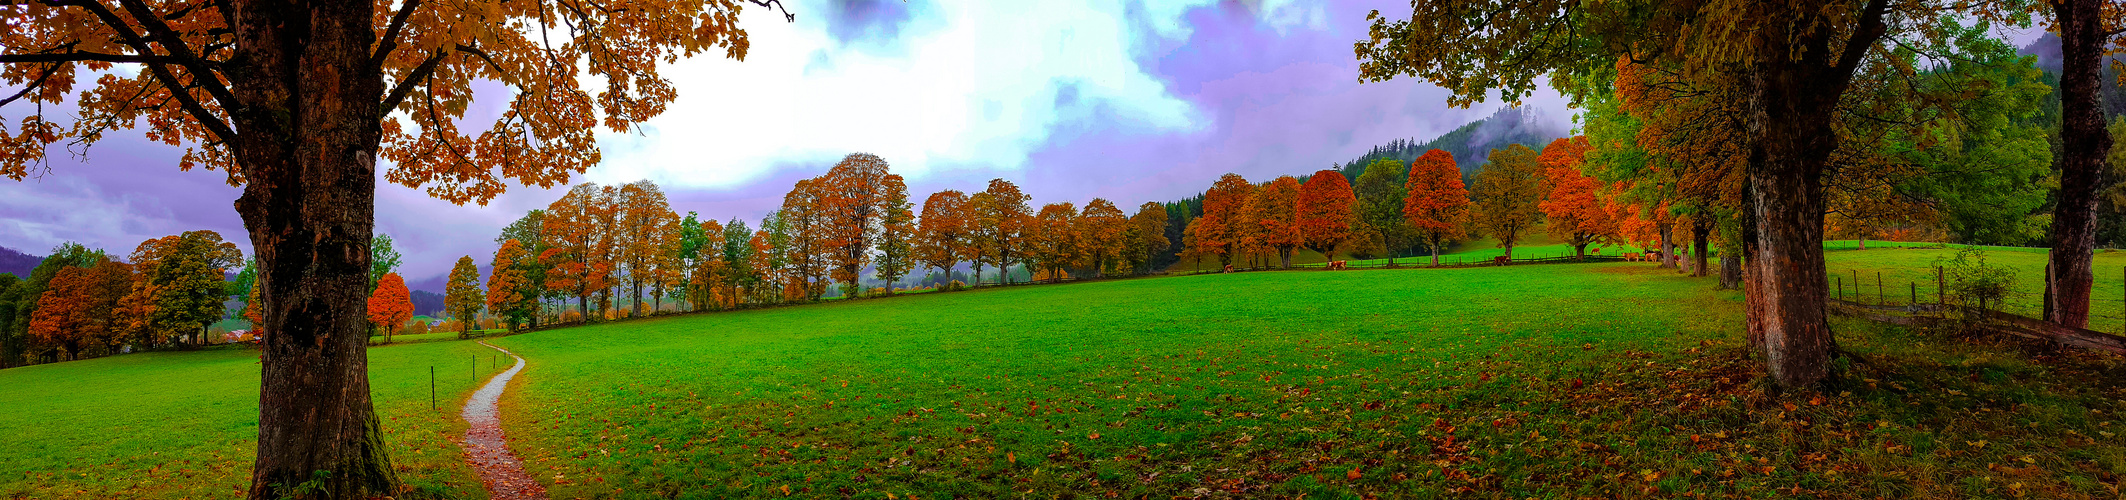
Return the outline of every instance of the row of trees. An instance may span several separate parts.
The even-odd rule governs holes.
[[[25,278],[0,273],[0,366],[23,362],[48,362],[111,354],[128,350],[195,347],[205,343],[209,326],[225,316],[224,302],[232,296],[252,297],[249,277],[255,275],[249,267],[234,281],[227,280],[227,272],[244,262],[240,250],[213,231],[199,230],[144,241],[124,260],[73,242],[59,246]]]
[[[978,281],[988,267],[1001,283],[1009,283],[1015,265],[1046,279],[1147,273],[1168,245],[1166,206],[1147,202],[1132,216],[1105,199],[1090,200],[1082,210],[1071,203],[1051,203],[1036,211],[1016,185],[1001,179],[991,180],[985,190],[971,194],[950,190],[930,194],[919,209],[911,203],[904,180],[878,155],[850,154],[821,176],[798,181],[779,207],[753,226],[738,217],[723,222],[674,212],[660,188],[647,180],[616,186],[578,185],[543,210],[533,210],[501,231],[483,290],[470,257],[461,260],[451,275],[446,308],[462,319],[476,316],[475,302],[513,327],[555,320],[562,305],[573,300],[575,319],[650,314],[669,301],[691,310],[725,309],[753,305],[821,300],[837,284],[840,297],[861,297],[867,293],[867,282],[882,285],[888,293],[912,273],[935,268],[944,281],[964,262]]]

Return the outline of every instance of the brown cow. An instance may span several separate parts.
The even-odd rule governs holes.
[[[1623,258],[1627,261],[1632,262],[1636,262],[1642,260],[1642,253],[1624,253]]]
[[[1338,260],[1329,262],[1328,267],[1329,270],[1345,270],[1347,261],[1341,260]]]

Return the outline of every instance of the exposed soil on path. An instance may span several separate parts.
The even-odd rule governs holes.
[[[503,433],[499,426],[497,402],[508,382],[526,366],[526,361],[507,350],[483,342],[481,344],[510,355],[516,362],[513,367],[497,375],[473,394],[464,407],[462,415],[470,426],[462,440],[469,463],[478,473],[492,499],[501,500],[548,499],[545,489],[525,471],[519,458],[509,450]]]

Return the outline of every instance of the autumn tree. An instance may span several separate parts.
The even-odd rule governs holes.
[[[1060,281],[1066,270],[1076,261],[1077,246],[1075,226],[1077,216],[1074,204],[1067,202],[1046,204],[1026,225],[1025,242],[1025,262],[1037,280],[1045,275],[1050,282]]]
[[[1131,272],[1141,275],[1152,272],[1152,267],[1156,254],[1163,252],[1171,247],[1171,242],[1166,235],[1170,215],[1163,204],[1155,202],[1147,202],[1139,206],[1138,212],[1130,218],[1126,227],[1126,254],[1124,260]]]
[[[521,289],[516,290],[527,307],[527,315],[521,319],[528,322],[530,326],[537,328],[545,311],[545,299],[556,293],[546,287],[546,279],[550,269],[538,258],[549,248],[542,234],[546,210],[534,209],[508,225],[497,235],[495,242],[499,247],[511,240],[517,240],[523,255],[514,261],[521,278]],[[490,291],[490,301],[494,300]]]
[[[1299,222],[1301,234],[1305,247],[1323,254],[1325,259],[1334,261],[1336,249],[1353,236],[1354,211],[1356,200],[1351,186],[1341,173],[1335,170],[1316,171],[1303,185],[1298,200]]]
[[[120,342],[119,329],[112,321],[119,298],[128,293],[133,279],[129,266],[105,258],[88,267],[71,266],[60,269],[40,296],[38,307],[31,316],[28,327],[29,334],[44,345],[59,349],[63,358],[79,359],[93,350],[108,352]]]
[[[1257,197],[1255,209],[1262,245],[1277,253],[1281,268],[1290,268],[1292,252],[1306,243],[1299,222],[1299,200],[1301,188],[1300,182],[1292,176],[1281,176],[1262,187]]]
[[[1371,232],[1375,234],[1380,250],[1387,258],[1388,265],[1393,266],[1395,253],[1410,246],[1415,236],[1413,230],[1403,215],[1405,188],[1406,180],[1402,178],[1406,174],[1401,163],[1393,158],[1379,158],[1368,164],[1358,178],[1353,188],[1357,200],[1354,212],[1357,220]]]
[[[1462,181],[1461,172],[1451,153],[1433,148],[1412,161],[1405,182],[1402,215],[1417,239],[1427,245],[1434,266],[1438,266],[1445,245],[1466,237],[1466,230],[1471,219],[1469,194]]]
[[[659,289],[671,280],[665,274],[670,272],[669,256],[676,252],[678,216],[673,212],[665,195],[655,183],[644,180],[622,185],[613,201],[615,205],[611,210],[617,220],[608,233],[614,235],[613,253],[618,274],[622,275],[629,290],[635,316],[646,316],[643,298],[646,287]]]
[[[387,343],[391,341],[391,336],[412,317],[413,307],[410,297],[410,293],[403,280],[395,273],[387,273],[379,280],[377,289],[367,301],[367,314],[369,321],[384,329]]]
[[[1372,81],[1416,75],[1454,92],[1449,104],[1465,105],[1495,94],[1512,101],[1528,95],[1543,78],[1573,89],[1574,79],[1619,60],[1639,61],[1691,81],[1735,81],[1748,151],[1745,240],[1750,345],[1762,351],[1774,383],[1786,387],[1812,386],[1829,375],[1834,344],[1825,314],[1827,283],[1822,248],[1825,166],[1845,135],[1837,131],[1839,105],[1859,72],[1887,47],[1927,38],[1964,15],[2004,19],[2018,16],[1988,2],[1949,5],[1878,0],[1823,2],[1704,2],[1669,0],[1635,3],[1556,2],[1547,0],[1494,0],[1446,4],[1414,4],[1408,19],[1392,19],[1372,12],[1368,39],[1355,44],[1361,79]],[[2074,265],[2055,265],[2069,274],[2080,275]]]
[[[219,234],[207,229],[148,240],[139,245],[129,258],[152,289],[152,311],[144,328],[151,333],[153,344],[166,344],[182,339],[189,339],[194,346],[203,344],[207,326],[221,319],[227,295],[225,278],[229,269],[242,263],[243,257],[235,245],[222,240]]]
[[[1085,205],[1074,226],[1078,266],[1089,270],[1093,277],[1103,277],[1110,267],[1127,268],[1122,262],[1124,254],[1129,250],[1128,229],[1130,222],[1126,215],[1110,201],[1100,198],[1094,198]]]
[[[608,318],[615,311],[617,290],[628,284],[624,279],[627,245],[631,235],[620,226],[628,192],[625,186],[604,185],[600,187],[587,204],[589,221],[594,239],[587,252],[586,282],[594,284],[595,306],[593,310],[602,318]]]
[[[537,313],[539,289],[529,279],[522,262],[531,258],[523,244],[517,239],[508,239],[503,242],[491,261],[485,296],[487,310],[507,321],[508,331],[516,331]]]
[[[1505,256],[1510,259],[1513,248],[1539,220],[1541,213],[1538,206],[1543,194],[1541,183],[1541,166],[1537,161],[1537,152],[1523,145],[1513,144],[1506,148],[1493,150],[1476,175],[1472,191],[1474,223],[1487,235],[1498,241],[1498,245],[1505,249]]]
[[[460,323],[459,338],[466,338],[469,330],[474,329],[477,317],[486,304],[486,298],[480,288],[479,274],[476,265],[470,256],[461,256],[448,277],[445,293],[445,310]]]
[[[364,293],[373,293],[379,280],[385,274],[396,272],[401,263],[402,257],[401,253],[396,250],[393,238],[387,234],[377,233],[368,242],[369,265],[368,272],[368,287]]]
[[[1222,176],[1205,194],[1203,204],[1203,214],[1195,236],[1196,245],[1204,254],[1218,257],[1220,265],[1230,265],[1242,250],[1250,225],[1254,223],[1253,216],[1247,209],[1255,193],[1255,186],[1238,174],[1229,173]]]
[[[879,254],[876,261],[877,277],[886,284],[888,294],[893,293],[893,287],[911,270],[917,266],[915,251],[915,237],[916,223],[904,179],[896,174],[888,174],[884,180],[880,205],[880,231],[877,245]]]
[[[781,256],[788,267],[784,277],[788,281],[785,293],[790,300],[815,301],[822,296],[842,248],[834,244],[831,213],[824,206],[827,188],[824,178],[800,180],[786,196],[782,207],[777,213],[776,224],[763,224],[782,231],[772,240],[777,243],[775,252]]]
[[[1615,221],[1611,218],[1600,192],[1603,183],[1584,174],[1582,168],[1587,150],[1592,148],[1586,137],[1559,138],[1544,148],[1537,161],[1543,168],[1543,190],[1546,194],[1538,206],[1548,222],[1548,230],[1552,236],[1574,248],[1576,258],[1584,258],[1586,246],[1603,241],[1617,231]]]
[[[970,198],[973,244],[980,249],[976,254],[975,279],[979,283],[981,263],[987,262],[998,268],[1001,283],[1009,284],[1009,267],[1024,252],[1026,227],[1033,215],[1028,204],[1030,197],[1022,193],[1016,185],[1002,179],[991,179],[986,190]]]
[[[591,295],[606,285],[601,274],[592,271],[599,251],[596,247],[601,239],[596,213],[602,209],[599,185],[586,183],[575,186],[545,209],[539,225],[540,238],[547,250],[538,254],[546,272],[543,280],[549,289],[577,299],[579,314],[586,320],[592,319],[589,308]]]
[[[924,202],[916,236],[915,255],[924,265],[937,268],[948,276],[961,260],[978,260],[979,248],[972,244],[973,225],[972,208],[966,195],[957,190],[946,190],[931,194]]]
[[[722,224],[712,219],[699,222],[694,232],[699,239],[689,238],[689,244],[696,247],[690,251],[689,263],[692,269],[689,285],[688,298],[696,311],[736,306],[729,302],[729,292],[726,287],[734,281],[731,272],[731,267],[726,257],[726,230]],[[691,212],[687,220],[694,220]]]
[[[845,296],[855,298],[862,292],[860,272],[872,261],[871,252],[879,237],[886,193],[886,179],[890,174],[890,165],[880,157],[867,153],[854,153],[846,156],[817,181],[819,210],[822,214],[824,244],[829,248],[833,280],[840,282]]]

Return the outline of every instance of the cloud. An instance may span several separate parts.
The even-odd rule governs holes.
[[[914,2],[888,8],[877,2],[830,2],[820,9],[828,22],[807,22],[806,4],[797,4],[798,23],[783,23],[779,14],[753,9],[744,14],[753,49],[745,62],[699,57],[669,66],[663,73],[684,91],[666,114],[644,123],[638,133],[600,135],[607,162],[588,177],[596,182],[619,182],[647,178],[677,187],[726,187],[753,181],[785,163],[829,163],[850,152],[872,152],[892,161],[895,170],[914,179],[952,168],[1005,171],[1023,168],[1027,153],[1041,146],[1056,127],[1095,120],[1133,131],[1186,131],[1200,126],[1200,115],[1130,56],[1140,39],[1185,36],[1190,32],[1180,17],[1192,3],[1057,2],[964,2],[947,5]],[[863,50],[887,44],[898,50]]]

